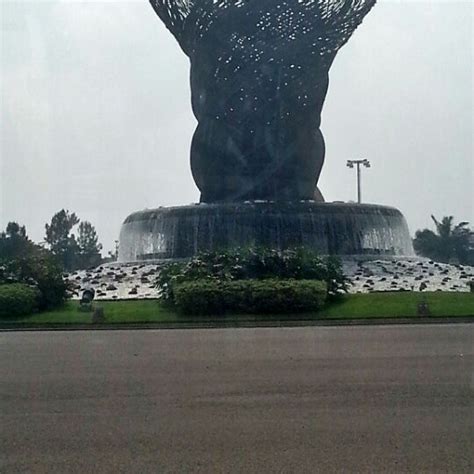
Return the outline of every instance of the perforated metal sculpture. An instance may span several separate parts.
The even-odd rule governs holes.
[[[176,38],[191,62],[192,107],[199,124],[192,141],[191,158],[192,171],[203,202],[226,202],[252,200],[294,201],[313,199],[320,194],[316,187],[324,160],[325,147],[320,128],[322,109],[328,88],[328,72],[335,57],[377,0],[151,0],[154,10]]]

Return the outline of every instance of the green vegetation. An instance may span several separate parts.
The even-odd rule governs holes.
[[[429,293],[397,292],[393,293],[382,293],[358,294],[346,296],[342,300],[327,307],[317,316],[321,318],[337,319],[344,318],[383,318],[416,317],[418,304],[426,301],[431,317],[474,316],[474,294],[467,293],[433,292]]]
[[[67,210],[62,209],[53,216],[50,224],[45,225],[46,234],[45,241],[48,245],[51,251],[59,261],[64,270],[69,271],[80,269],[92,268],[98,266],[102,260],[101,254],[102,246],[98,241],[98,237],[95,229],[91,223],[86,221],[81,222],[75,213],[71,213]],[[79,224],[77,238],[72,232],[77,224]]]
[[[439,221],[433,216],[431,216],[436,228],[436,233],[429,229],[419,230],[415,233],[415,238],[413,242],[415,251],[420,255],[440,262],[448,263],[455,262],[464,265],[474,265],[474,232],[468,227],[469,223],[464,221],[454,226],[454,220],[453,216],[448,216]]]
[[[177,309],[184,314],[218,315],[227,313],[273,314],[297,313],[321,310],[326,300],[327,292],[326,283],[313,280],[278,280],[274,279],[256,280],[219,281],[209,279],[206,280],[180,283],[174,286],[174,298]]]
[[[193,282],[216,281],[223,282],[249,280],[314,280],[326,282],[329,299],[337,298],[347,290],[347,279],[343,274],[341,261],[336,257],[321,257],[309,250],[300,248],[281,251],[262,248],[252,248],[218,253],[203,253],[186,262],[169,264],[162,268],[157,279],[157,285],[161,290],[164,301],[174,303],[174,286],[187,282]]]
[[[63,305],[68,295],[68,287],[63,278],[63,270],[73,268],[83,268],[97,265],[101,260],[100,251],[102,247],[98,242],[98,238],[94,227],[88,222],[81,222],[79,226],[78,238],[71,234],[71,230],[80,221],[75,214],[63,210],[54,215],[50,225],[46,224],[46,243],[50,246],[50,251],[42,245],[36,244],[28,238],[25,226],[21,226],[15,222],[8,223],[5,231],[0,233],[0,285],[5,286],[1,292],[6,296],[0,299],[0,314],[6,316],[7,311],[11,317],[26,313],[30,313],[36,308],[42,311],[53,309]],[[35,303],[32,307],[30,302],[31,290],[35,293]],[[24,287],[14,286],[8,289],[6,285],[22,284]],[[25,289],[25,286],[33,290]]]
[[[114,301],[94,302],[92,307],[103,307],[105,316],[105,323],[131,323],[164,322],[174,322],[179,321],[179,316],[174,312],[170,310],[156,300],[142,300],[140,301]],[[92,312],[84,312],[79,310],[79,301],[68,301],[60,308],[31,315],[27,317],[14,318],[0,318],[0,323],[31,324],[87,324],[92,322]]]
[[[340,302],[330,304],[316,313],[307,313],[295,315],[239,315],[235,314],[215,317],[203,317],[194,318],[187,316],[180,316],[167,305],[156,300],[95,302],[94,307],[101,307],[105,310],[105,324],[124,323],[172,323],[228,321],[242,321],[321,320],[387,318],[413,318],[416,322],[417,306],[423,301],[427,302],[432,317],[474,317],[474,295],[470,293],[423,293],[397,292],[395,293],[380,293],[349,295],[345,296]],[[78,310],[80,304],[76,301],[69,301],[62,308],[52,311],[39,313],[26,317],[0,317],[0,324],[6,325],[27,324],[87,324],[92,322],[92,313],[85,313]]]
[[[45,310],[62,305],[66,299],[67,287],[62,278],[62,269],[52,253],[28,239],[25,228],[15,223],[9,223],[5,232],[0,233],[0,284],[22,283],[35,288],[39,291],[38,295],[38,309]],[[8,306],[0,309],[4,311],[9,310]]]
[[[36,311],[38,306],[38,300],[40,295],[38,290],[27,285],[18,283],[13,283],[9,284],[0,284],[0,318],[8,318],[30,314]]]

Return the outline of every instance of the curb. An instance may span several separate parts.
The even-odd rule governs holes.
[[[322,320],[302,320],[262,321],[239,321],[235,320],[202,322],[162,323],[144,323],[130,324],[126,323],[106,324],[72,324],[0,325],[0,332],[24,332],[47,331],[106,331],[129,330],[177,330],[222,329],[269,328],[328,327],[358,326],[417,325],[434,324],[438,325],[455,324],[474,324],[474,317],[394,318],[353,319],[349,320],[344,319]]]

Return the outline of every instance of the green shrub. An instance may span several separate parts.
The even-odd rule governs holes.
[[[175,306],[184,314],[202,314],[206,315],[221,314],[227,312],[250,313],[291,313],[315,311],[319,309],[324,305],[327,295],[327,288],[324,282],[312,280],[278,280],[274,279],[256,280],[219,281],[214,279],[206,279],[198,281],[178,283],[173,288]]]
[[[293,249],[281,251],[269,249],[251,249],[230,251],[225,253],[203,253],[186,262],[174,263],[165,266],[161,269],[156,283],[161,290],[163,301],[174,302],[174,286],[181,283],[207,280],[228,281],[276,279],[315,280],[326,281],[328,296],[333,298],[347,291],[348,279],[344,276],[340,260],[335,256],[321,257],[314,252],[304,249]]]
[[[34,313],[38,308],[38,301],[40,294],[38,290],[27,285],[19,283],[14,283],[10,284],[0,284],[0,317],[12,317],[28,315]]]
[[[4,260],[0,268],[0,284],[14,282],[36,287],[39,291],[39,298],[38,302],[40,311],[60,306],[66,299],[68,288],[62,277],[62,270],[56,259],[49,251],[38,246],[34,246],[26,254],[10,260]]]

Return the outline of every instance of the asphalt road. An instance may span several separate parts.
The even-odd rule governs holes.
[[[99,473],[234,472],[238,473],[423,472],[474,472],[474,325],[452,325],[270,329],[54,332],[0,333],[0,472],[5,473]]]

